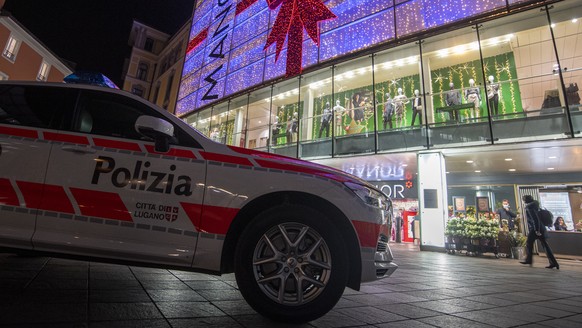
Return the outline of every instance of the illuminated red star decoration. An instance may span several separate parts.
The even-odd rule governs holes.
[[[413,186],[413,185],[412,181],[406,181],[405,186],[407,189],[411,189]]]
[[[305,29],[310,38],[319,46],[320,42],[319,22],[336,18],[337,16],[318,0],[266,0],[270,9],[275,10],[281,5],[280,9],[275,22],[266,42],[265,49],[268,49],[272,44],[276,44],[276,54],[275,61],[277,61],[282,50],[286,39],[288,40],[286,70],[286,77],[298,75],[302,72],[302,65],[303,29]]]

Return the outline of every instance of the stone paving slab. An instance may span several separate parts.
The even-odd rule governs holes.
[[[561,270],[544,269],[548,259],[536,256],[534,266],[522,266],[518,261],[504,258],[496,259],[491,256],[473,257],[432,252],[419,252],[415,246],[407,244],[391,244],[399,268],[390,278],[363,285],[360,291],[346,289],[342,298],[333,310],[320,319],[301,325],[292,325],[273,322],[259,315],[245,302],[240,294],[233,274],[217,276],[174,270],[169,270],[40,257],[21,257],[11,254],[0,254],[0,327],[130,327],[176,328],[187,327],[316,327],[321,328],[352,327],[400,327],[409,328],[446,327],[582,327],[582,261],[560,261]]]

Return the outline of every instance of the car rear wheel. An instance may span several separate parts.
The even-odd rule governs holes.
[[[336,226],[322,213],[314,209],[302,206],[284,205],[265,211],[249,224],[240,237],[235,256],[235,273],[238,286],[243,296],[255,310],[265,316],[278,321],[293,322],[306,322],[320,317],[333,308],[342,295],[348,279],[348,261],[344,243]]]

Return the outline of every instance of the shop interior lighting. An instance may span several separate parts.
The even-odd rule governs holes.
[[[550,156],[547,158],[552,159],[557,159],[557,156]]]
[[[517,170],[513,168],[508,170],[511,172],[515,172]]]
[[[505,161],[512,161],[512,158],[505,158]]]
[[[550,168],[548,168],[546,169],[551,171],[556,169],[552,167],[548,167]]]
[[[472,160],[467,160],[466,163],[471,164],[475,162]]]
[[[473,172],[477,173],[481,173],[481,170],[476,170]]]
[[[578,21],[577,17],[576,19],[575,17],[573,20],[572,18],[572,23],[577,23]]]

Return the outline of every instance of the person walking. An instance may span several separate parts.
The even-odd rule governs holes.
[[[532,195],[524,195],[522,199],[526,205],[525,209],[528,227],[528,232],[526,245],[527,256],[525,260],[519,263],[523,264],[527,264],[531,265],[533,262],[533,245],[536,239],[539,239],[546,252],[549,262],[549,266],[545,267],[550,269],[555,268],[559,270],[559,266],[550,247],[547,242],[547,229],[541,222],[538,215],[539,207],[539,202],[533,199]]]

